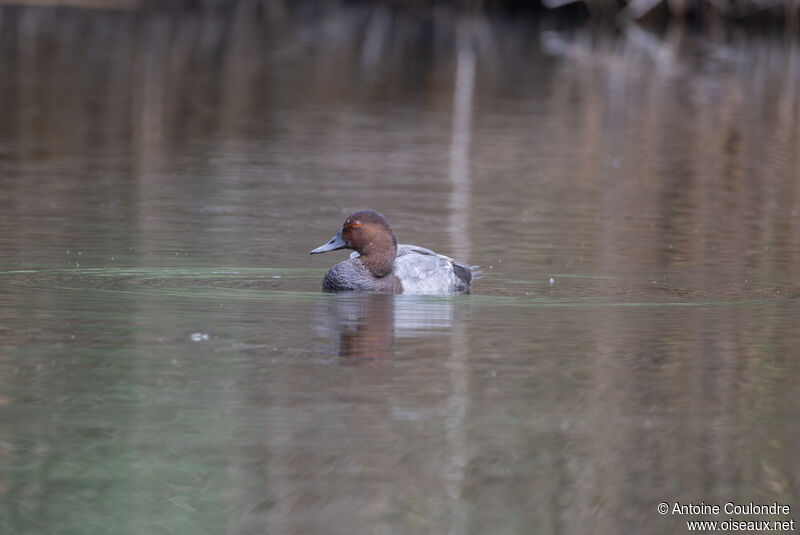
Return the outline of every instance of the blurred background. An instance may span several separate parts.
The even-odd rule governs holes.
[[[466,2],[44,0],[0,3],[0,533],[573,533],[682,533],[685,517],[657,514],[659,502],[784,503],[793,517],[800,506],[799,332],[800,302],[800,62],[796,2],[766,0]],[[321,277],[346,254],[307,255],[335,233],[350,212],[363,208],[378,209],[389,219],[400,243],[414,243],[483,267],[470,296],[322,295]]]

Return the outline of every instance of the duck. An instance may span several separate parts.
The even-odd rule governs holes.
[[[323,245],[310,251],[311,255],[343,249],[354,250],[348,259],[333,266],[324,277],[322,287],[323,292],[343,292],[348,291],[378,293],[424,295],[449,295],[470,293],[472,280],[480,273],[474,270],[479,266],[471,266],[423,247],[406,244],[399,244],[387,219],[376,210],[360,210],[350,215],[336,235]]]

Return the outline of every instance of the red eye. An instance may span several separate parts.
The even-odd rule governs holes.
[[[355,221],[353,224],[353,227],[356,228],[360,226],[360,222],[359,221]]]

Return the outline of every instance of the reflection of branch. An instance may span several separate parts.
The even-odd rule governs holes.
[[[455,254],[469,256],[469,239],[468,234],[470,195],[470,152],[474,91],[476,72],[476,61],[473,43],[472,25],[465,21],[458,21],[456,49],[456,68],[453,101],[453,116],[450,151],[450,169],[449,176],[452,186],[450,205],[450,228]],[[463,486],[467,459],[464,423],[466,416],[468,400],[467,368],[465,361],[467,353],[467,336],[464,323],[457,323],[452,333],[451,353],[448,359],[451,392],[446,405],[445,429],[448,448],[448,456],[443,475],[453,517],[451,523],[451,533],[463,533],[465,529],[465,512],[463,500]]]
[[[551,9],[555,9],[572,3],[576,3],[582,0],[542,0],[542,5],[546,7]]]
[[[671,55],[672,51],[667,40],[660,39],[650,32],[644,29],[639,25],[632,21],[626,21],[622,26],[623,32],[628,41],[635,45],[640,49],[646,51],[652,58],[662,58],[669,54]],[[654,1],[652,0],[634,0],[635,2],[642,1]]]
[[[661,0],[632,0],[620,13],[620,18],[635,20],[640,18],[661,2]]]
[[[370,69],[374,69],[379,66],[382,58],[382,54],[392,22],[391,15],[384,7],[378,6],[371,11],[370,17],[363,43],[361,53],[361,61],[364,66]]]
[[[450,150],[450,162],[449,177],[453,187],[450,202],[450,229],[454,247],[453,254],[457,256],[468,256],[468,240],[466,234],[468,219],[470,188],[469,150],[471,141],[472,111],[475,71],[475,56],[472,46],[470,28],[461,23],[457,31],[457,61],[453,100],[453,117]]]
[[[631,21],[640,19],[664,1],[669,14],[676,19],[684,19],[692,15],[698,15],[702,16],[709,13],[728,18],[757,16],[764,11],[773,10],[773,14],[779,18],[779,8],[783,7],[783,18],[789,26],[798,15],[798,5],[796,0],[740,0],[736,1],[722,0],[702,0],[698,1],[676,0],[632,0],[624,7],[619,10],[615,3],[611,3],[600,0],[585,0],[584,4],[591,15],[597,18],[603,18],[611,15],[622,21]],[[549,9],[556,9],[583,0],[541,0],[542,5]]]

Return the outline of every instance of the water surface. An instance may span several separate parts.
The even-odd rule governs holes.
[[[239,2],[172,11],[0,7],[0,532],[16,533],[567,533],[682,532],[682,518],[658,515],[658,502],[785,503],[796,513],[798,502],[800,296],[800,180],[797,150],[799,49],[791,39],[738,32],[705,37],[674,29],[665,33],[562,30],[556,22],[353,6],[310,9],[305,2],[267,11],[262,3]],[[345,254],[307,255],[307,251],[327,241],[350,212],[367,206],[386,214],[401,242],[416,243],[482,266],[485,274],[468,297],[325,295],[319,291],[325,270]]]

